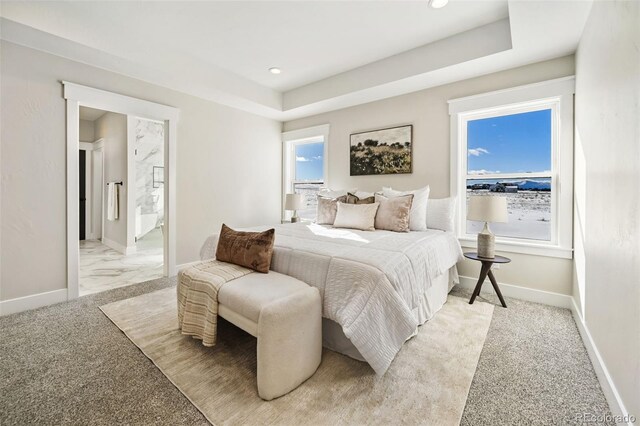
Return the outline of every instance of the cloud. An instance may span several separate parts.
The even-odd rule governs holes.
[[[317,156],[314,156],[313,159],[316,160],[322,160],[323,156],[321,155]]]
[[[483,154],[489,154],[489,151],[486,149],[480,147],[478,148],[468,149],[468,155],[475,156],[479,156]]]
[[[498,174],[501,172],[498,170],[493,171],[489,170],[482,169],[478,170],[470,170],[469,169],[468,174],[473,175],[481,175],[494,174]]]
[[[303,156],[296,156],[296,162],[308,162],[312,160]]]

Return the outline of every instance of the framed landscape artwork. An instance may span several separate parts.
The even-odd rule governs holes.
[[[412,172],[412,124],[403,126],[350,134],[350,176],[369,175],[400,174],[407,174]]]

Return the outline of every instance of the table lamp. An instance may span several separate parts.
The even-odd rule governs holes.
[[[508,221],[507,201],[506,197],[484,195],[480,196],[470,196],[469,205],[467,216],[468,220],[485,222],[483,230],[477,235],[477,251],[479,257],[491,259],[495,258],[495,236],[491,231],[488,224],[491,222],[504,223]]]
[[[299,221],[299,217],[297,215],[297,210],[304,208],[305,204],[304,203],[304,196],[301,194],[286,194],[285,201],[285,210],[290,211],[294,211],[291,218],[291,222],[295,223]]]

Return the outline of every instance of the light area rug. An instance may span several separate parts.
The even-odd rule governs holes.
[[[101,306],[101,310],[122,331],[203,414],[213,425],[264,424],[300,425],[383,424],[394,423],[440,425],[459,425],[471,384],[493,314],[493,305],[480,302],[470,305],[464,299],[450,295],[447,302],[435,317],[419,328],[419,333],[405,344],[384,376],[377,376],[367,364],[325,349],[320,367],[312,377],[291,393],[267,403],[258,397],[256,386],[256,339],[227,322],[221,321],[218,331],[218,344],[214,347],[203,347],[200,341],[181,334],[177,325],[176,288],[172,287]]]

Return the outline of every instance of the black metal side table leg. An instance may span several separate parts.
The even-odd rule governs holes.
[[[480,292],[485,279],[490,272],[491,264],[490,262],[482,262],[481,272],[477,283],[471,298],[468,304],[473,304],[476,298]]]
[[[496,293],[503,307],[506,308],[507,306],[503,297],[493,274],[489,269],[488,274],[489,278]]]

